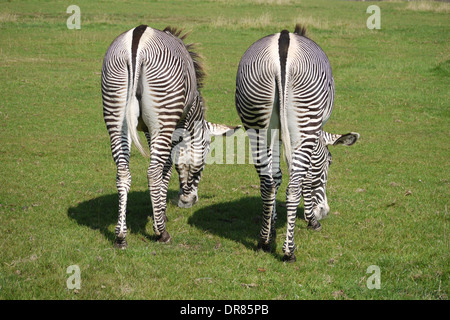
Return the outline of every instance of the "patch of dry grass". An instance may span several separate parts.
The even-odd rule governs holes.
[[[427,1],[415,1],[413,2],[409,2],[407,6],[406,7],[407,10],[418,11],[423,11],[441,13],[446,13],[450,12],[450,3],[441,2]]]
[[[261,29],[268,27],[272,27],[277,30],[279,29],[280,31],[288,26],[289,30],[299,23],[309,29],[311,28],[323,30],[328,30],[334,28],[339,28],[343,27],[354,30],[359,29],[366,31],[365,24],[358,23],[358,21],[339,20],[333,21],[318,17],[298,15],[294,18],[281,21],[272,16],[269,12],[267,12],[255,17],[251,16],[237,17],[230,17],[220,16],[211,22],[211,26],[219,28],[224,28],[234,30],[249,28]]]
[[[297,3],[293,0],[211,0],[209,1],[216,2],[221,2],[229,4],[230,3],[248,4],[263,5],[287,5],[295,3]]]
[[[11,22],[17,22],[18,18],[16,14],[6,13],[0,13],[0,23]]]
[[[274,23],[272,18],[270,14],[266,12],[261,15],[257,17],[253,17],[247,16],[239,18],[231,17],[232,18],[220,16],[211,23],[214,27],[234,29],[247,28],[261,28],[272,25]]]

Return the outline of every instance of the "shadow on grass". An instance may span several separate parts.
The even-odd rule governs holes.
[[[81,203],[74,207],[69,208],[68,213],[69,218],[75,220],[78,224],[86,226],[94,230],[99,230],[113,245],[115,238],[114,229],[118,220],[118,194],[111,194],[89,200]],[[152,233],[148,234],[146,230],[147,223],[151,223],[152,210],[149,192],[144,191],[139,192],[131,192],[128,194],[127,213],[126,221],[127,223],[128,233],[139,234],[146,238],[156,241],[156,236]],[[169,190],[168,195],[169,200],[177,197],[177,191],[173,191]]]
[[[201,197],[198,204],[193,207],[192,214],[187,221],[189,225],[208,233],[240,243],[252,250],[257,250],[262,219],[262,199],[258,196],[248,196],[235,201],[218,203],[201,207]],[[113,245],[115,238],[114,230],[118,217],[118,194],[110,194],[83,202],[74,207],[69,208],[68,216],[79,224],[101,232],[105,237]],[[143,191],[128,193],[127,218],[128,233],[138,234],[149,240],[157,241],[154,232],[147,233],[147,224],[151,222],[151,202],[148,192]],[[277,232],[285,232],[286,222],[286,209],[283,202],[277,202],[277,218],[276,226]],[[168,195],[168,201],[172,201],[177,198],[177,191],[169,190]],[[299,207],[297,217],[302,219],[303,209]],[[273,249],[272,254],[279,259],[283,257]],[[276,248],[275,238],[272,248]],[[170,224],[170,211],[168,215]],[[186,210],[186,215],[191,211]]]
[[[234,201],[215,204],[195,210],[191,217],[188,220],[188,224],[212,234],[241,243],[248,248],[252,250],[257,250],[257,248],[262,221],[262,200],[258,195],[251,197],[247,197]],[[286,209],[283,202],[277,202],[277,220],[275,226],[278,232],[285,233],[286,223]],[[271,254],[276,258],[281,260],[283,256],[276,249],[276,236],[273,240]],[[297,217],[303,219],[303,208],[298,207]]]

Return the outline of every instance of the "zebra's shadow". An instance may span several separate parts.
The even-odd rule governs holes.
[[[189,224],[208,233],[237,242],[241,243],[246,247],[252,250],[257,250],[262,222],[262,199],[258,196],[252,197],[245,197],[235,201],[215,204],[203,207],[195,211],[188,219]],[[285,232],[287,218],[286,211],[285,202],[277,201],[277,220],[275,226],[278,236],[272,241],[272,248],[276,248],[277,245],[276,240],[283,241],[282,236]],[[272,249],[271,252],[274,257],[281,260],[282,256],[278,250]],[[303,219],[303,208],[299,207],[297,213],[297,218]]]
[[[211,234],[237,242],[252,250],[257,250],[257,246],[262,222],[262,199],[258,196],[246,197],[234,201],[218,203],[201,207],[201,200],[193,207],[192,214],[186,222],[191,226]],[[80,225],[86,226],[94,230],[98,230],[112,245],[116,239],[114,230],[118,220],[118,193],[101,196],[81,203],[76,206],[69,208],[67,213],[69,218],[74,220]],[[148,191],[133,191],[128,194],[127,211],[127,221],[128,233],[137,234],[151,241],[158,240],[152,229],[150,197]],[[281,239],[280,235],[284,234],[286,225],[286,209],[283,202],[277,200],[277,214],[278,218],[275,226],[279,234],[276,238]],[[178,196],[178,191],[168,189],[167,200],[173,202]],[[303,219],[303,207],[298,207],[297,218]],[[277,255],[277,249],[271,252],[276,258],[281,259],[282,255]],[[276,239],[272,245],[276,246]]]
[[[113,244],[115,240],[115,234],[114,230],[118,219],[118,193],[102,196],[80,203],[76,206],[69,208],[67,213],[69,218],[74,220],[80,225],[86,226],[94,230],[98,230],[105,238]],[[150,197],[148,191],[133,191],[128,193],[127,212],[127,220],[128,233],[138,234],[150,240],[156,240],[156,237],[151,228],[151,217],[152,213]],[[168,195],[169,201],[177,198],[177,191],[169,190]]]

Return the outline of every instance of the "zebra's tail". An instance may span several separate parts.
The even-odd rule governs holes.
[[[131,61],[128,61],[128,91],[125,115],[129,136],[136,147],[142,155],[148,157],[149,153],[143,148],[139,137],[137,128],[139,115],[140,113],[139,103],[136,96],[137,87],[140,70],[140,64],[138,50],[139,40],[147,27],[145,24],[137,27],[133,30],[132,37],[131,57]]]
[[[287,83],[288,79],[286,69],[287,54],[289,46],[289,31],[283,30],[280,35],[279,41],[280,71],[278,78],[277,84],[279,100],[280,127],[281,129],[281,139],[283,144],[286,162],[289,170],[291,165],[292,160],[291,145],[288,123],[287,110],[287,88],[289,87]]]
[[[291,141],[289,132],[287,114],[286,110],[287,108],[287,102],[285,98],[285,92],[280,92],[279,93],[279,98],[280,118],[281,136],[281,140],[283,145],[286,162],[289,170],[292,160]],[[277,86],[280,91],[280,86]]]

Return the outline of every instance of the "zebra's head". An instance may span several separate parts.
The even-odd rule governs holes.
[[[317,220],[325,218],[329,212],[330,208],[327,202],[326,191],[326,187],[328,175],[328,171],[332,158],[331,153],[328,148],[329,145],[342,145],[351,146],[359,139],[360,135],[352,132],[343,135],[333,134],[323,131],[322,130],[316,146],[313,152],[311,160],[311,168],[309,177],[311,185],[313,212]]]
[[[212,136],[225,136],[233,133],[241,127],[241,126],[232,127],[213,123],[204,120],[196,123],[194,131],[195,133],[188,144],[181,145],[177,148],[179,149],[175,163],[175,167],[179,175],[179,181],[180,185],[178,202],[178,206],[184,208],[188,208],[195,204],[198,200],[198,187],[204,167],[205,167],[207,154],[209,153]]]

